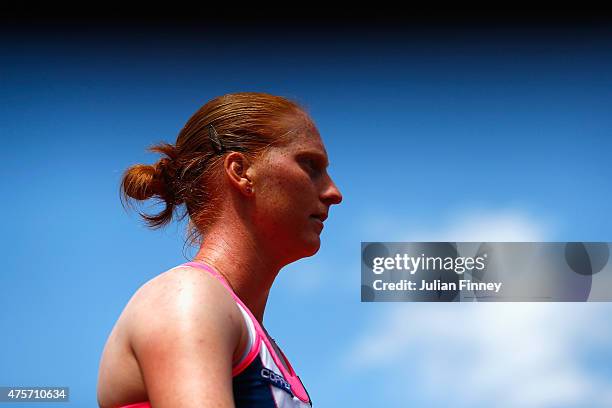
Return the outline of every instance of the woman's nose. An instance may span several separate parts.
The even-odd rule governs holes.
[[[324,202],[329,205],[338,204],[342,201],[343,197],[340,191],[331,178],[329,178],[329,183],[327,187],[322,196]]]

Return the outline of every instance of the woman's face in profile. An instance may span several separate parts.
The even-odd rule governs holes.
[[[291,141],[281,146],[272,147],[253,164],[255,197],[255,212],[254,217],[257,228],[264,238],[273,244],[277,253],[283,254],[287,263],[316,253],[320,246],[320,234],[331,205],[340,203],[342,195],[327,172],[328,158],[324,145],[314,125],[310,125],[295,134]]]

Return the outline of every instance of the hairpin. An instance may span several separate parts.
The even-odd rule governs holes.
[[[208,135],[214,150],[215,150],[215,153],[219,154],[223,153],[225,149],[221,141],[217,132],[212,123],[208,127]]]

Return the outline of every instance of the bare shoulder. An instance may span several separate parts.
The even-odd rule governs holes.
[[[148,399],[152,405],[161,407],[180,406],[188,407],[211,406],[229,407],[233,405],[232,384],[232,362],[241,340],[242,318],[237,306],[225,287],[215,277],[194,268],[178,267],[164,273],[142,286],[133,297],[126,309],[126,319],[129,323],[129,342],[141,371]]]
[[[214,276],[192,267],[177,267],[163,273],[152,279],[139,288],[125,308],[125,318],[128,323],[130,335],[130,341],[134,347],[138,347],[143,340],[148,342],[149,336],[169,336],[168,329],[173,328],[180,331],[193,329],[196,333],[215,328],[208,325],[221,325],[230,332],[238,332],[241,326],[241,316],[238,308],[225,287]]]
[[[100,366],[98,389],[98,400],[101,407],[124,405],[128,403],[148,400],[154,402],[156,406],[176,406],[180,394],[190,403],[185,402],[180,406],[202,406],[203,402],[193,398],[196,388],[210,388],[209,396],[219,401],[231,401],[231,367],[234,356],[239,355],[240,340],[245,337],[241,313],[231,296],[219,281],[209,274],[191,267],[177,267],[161,274],[146,283],[136,291],[124,309],[107,341]],[[204,375],[209,369],[226,374],[225,377],[212,379]],[[192,378],[190,382],[180,381],[185,378]]]

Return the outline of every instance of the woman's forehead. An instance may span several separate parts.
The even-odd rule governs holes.
[[[293,135],[280,145],[272,146],[264,156],[268,156],[264,161],[272,160],[272,161],[289,159],[293,157],[297,157],[307,155],[318,156],[327,163],[328,160],[326,151],[322,141],[318,133],[313,134],[305,133],[301,133]]]
[[[326,149],[316,126],[310,117],[304,113],[293,114],[284,118],[283,124],[286,129],[280,143],[276,144],[276,148],[277,152],[285,154],[298,154],[302,152],[308,152],[317,153],[327,157]]]
[[[296,152],[305,151],[309,151],[318,152],[326,155],[326,150],[322,140],[318,132],[317,131],[313,132],[307,131],[295,134],[284,147],[289,150]]]

